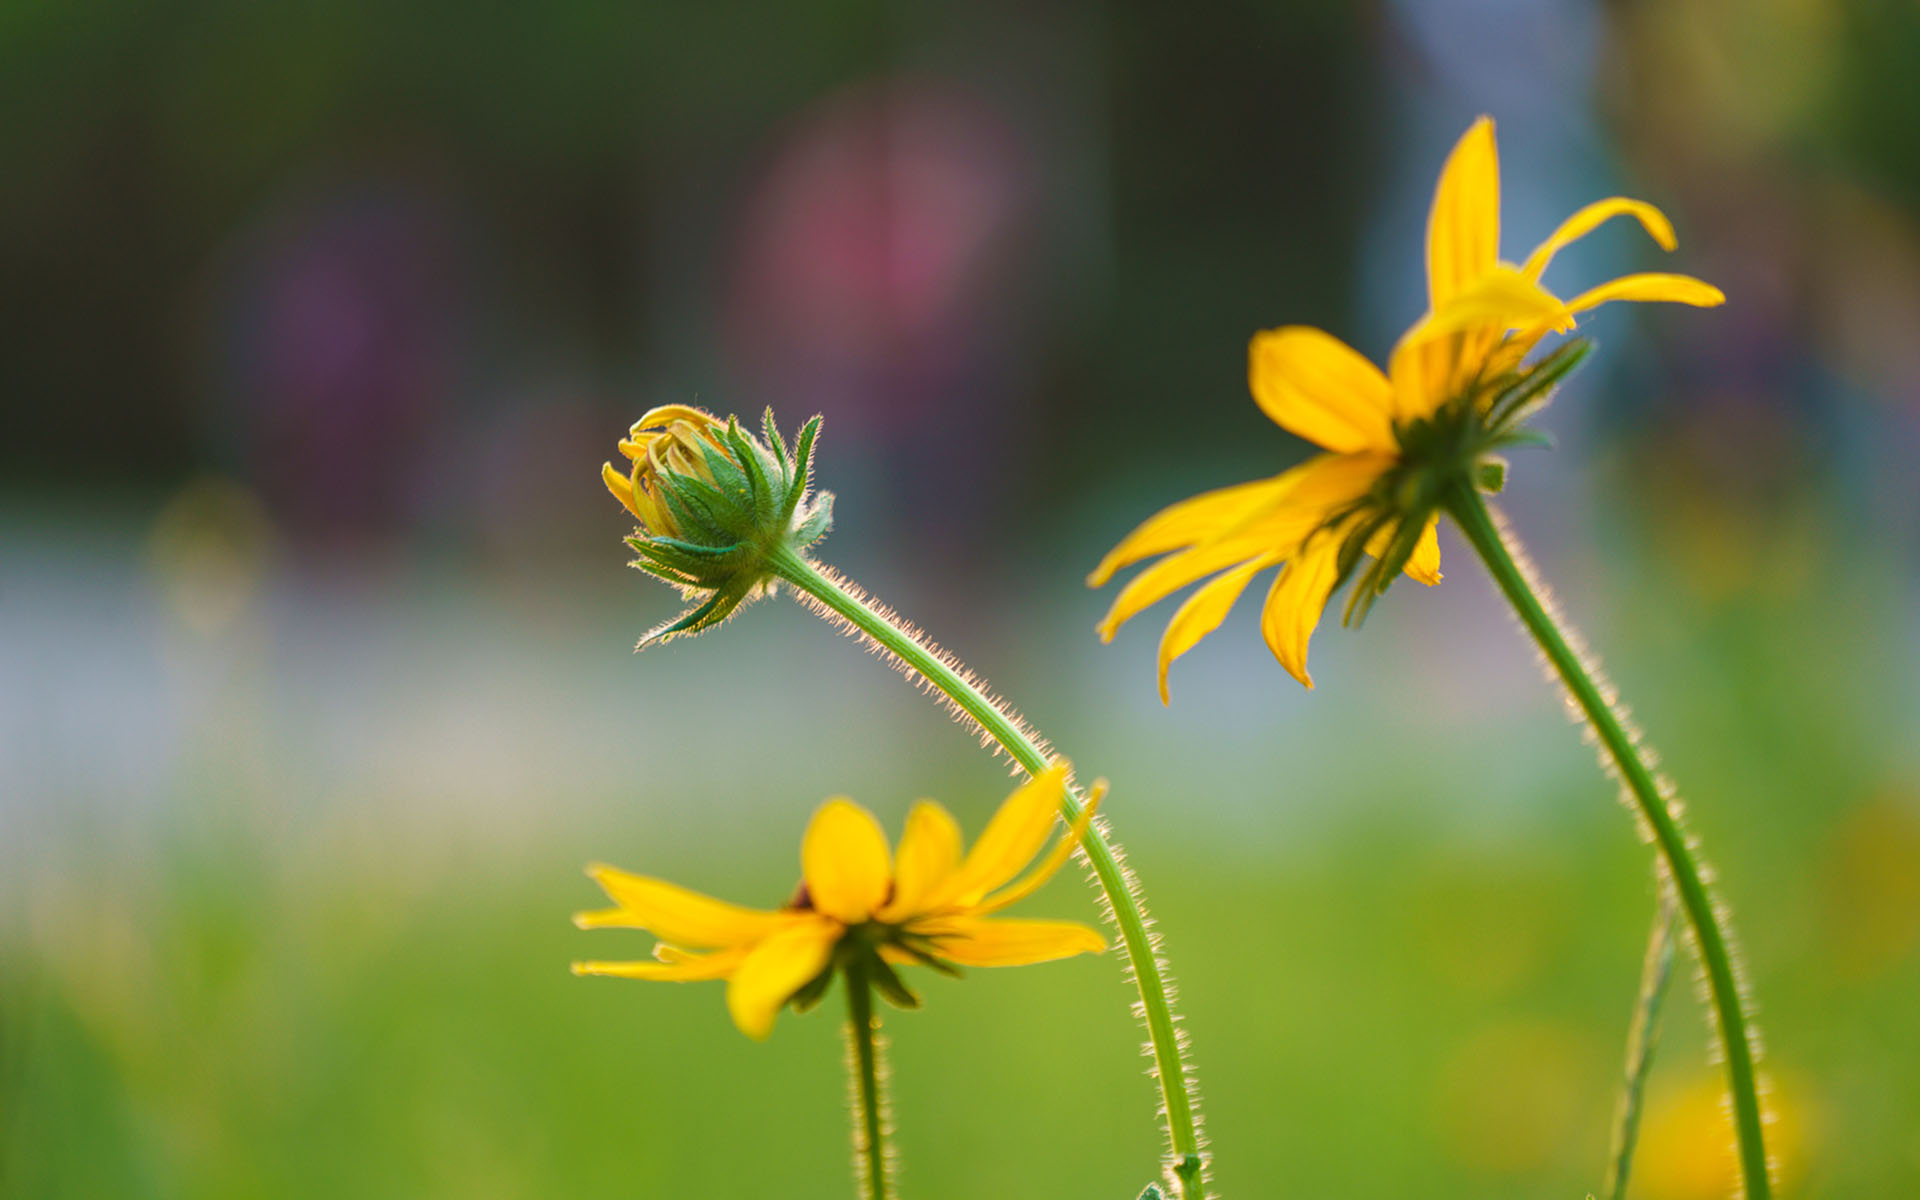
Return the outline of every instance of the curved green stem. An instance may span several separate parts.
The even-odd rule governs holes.
[[[1658,1040],[1660,1014],[1670,978],[1675,954],[1673,932],[1676,910],[1672,892],[1663,879],[1660,890],[1660,905],[1649,936],[1634,1013],[1629,1029],[1626,1062],[1621,1095],[1615,1117],[1607,1177],[1603,1190],[1610,1200],[1625,1200],[1647,1081]]]
[[[1726,1066],[1745,1196],[1750,1200],[1767,1200],[1771,1193],[1752,1034],[1737,981],[1724,918],[1709,891],[1702,866],[1654,774],[1581,655],[1570,645],[1568,633],[1555,619],[1478,492],[1463,483],[1451,491],[1445,505],[1589,722],[1651,834],[1674,888],[1705,975],[1711,1010]]]
[[[1083,844],[1128,958],[1139,993],[1161,1094],[1171,1153],[1169,1167],[1184,1200],[1204,1200],[1204,1160],[1198,1130],[1192,1083],[1172,1005],[1170,980],[1139,895],[1138,885],[1101,819],[1096,819]],[[983,730],[1030,775],[1044,770],[1051,759],[1046,745],[937,650],[859,594],[856,589],[800,555],[783,549],[772,557],[772,569],[829,613],[841,618],[917,674]],[[1084,794],[1070,786],[1062,798],[1062,814],[1071,824],[1084,809]]]
[[[886,1144],[887,1122],[881,1086],[877,1025],[873,1014],[872,991],[864,969],[856,961],[847,965],[845,981],[848,997],[848,1020],[847,1033],[852,1052],[850,1067],[854,1077],[856,1173],[863,1185],[862,1200],[889,1200],[893,1195]]]

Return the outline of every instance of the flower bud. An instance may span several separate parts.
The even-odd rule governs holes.
[[[640,529],[626,541],[640,556],[632,565],[677,586],[687,598],[702,600],[692,610],[645,635],[641,645],[706,628],[730,615],[740,604],[764,592],[774,576],[770,565],[777,555],[797,553],[821,538],[831,526],[831,493],[809,496],[812,449],[821,421],[817,416],[805,424],[791,449],[782,439],[769,409],[762,424],[764,439],[742,430],[736,417],[722,420],[698,408],[669,404],[650,410],[617,446],[630,465],[625,474],[608,462],[601,473],[608,489],[639,522]]]

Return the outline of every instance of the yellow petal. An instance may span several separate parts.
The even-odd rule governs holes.
[[[1095,782],[1089,790],[1085,805],[1072,826],[1047,855],[1026,877],[986,898],[968,910],[969,915],[982,916],[1005,909],[1039,889],[1065,864],[1084,839],[1108,790],[1107,780],[1102,779]]]
[[[1499,173],[1493,120],[1484,116],[1475,121],[1453,149],[1443,169],[1431,209],[1428,234],[1428,267],[1430,310],[1437,311],[1498,261],[1500,210]]]
[[[1158,651],[1157,673],[1159,693],[1164,705],[1170,703],[1168,672],[1173,661],[1191,649],[1221,624],[1255,573],[1279,561],[1279,555],[1268,555],[1253,559],[1232,570],[1221,573],[1195,592],[1176,612],[1164,633]]]
[[[634,492],[629,476],[619,471],[610,463],[603,463],[603,480],[610,493],[626,507],[630,513],[638,519],[643,519],[640,511],[635,502]]]
[[[866,921],[885,900],[892,885],[890,854],[885,834],[874,816],[846,798],[833,798],[820,807],[804,835],[802,850],[803,877],[814,909],[849,925]]]
[[[1060,808],[1068,767],[1064,760],[1055,760],[1049,767],[1015,790],[999,808],[957,872],[932,900],[942,905],[970,906],[1017,875],[1037,854],[1053,827]]]
[[[1423,317],[1401,337],[1388,362],[1395,407],[1402,419],[1430,415],[1482,372],[1505,330],[1571,323],[1571,311],[1555,296],[1511,266],[1492,267],[1454,295],[1445,306]]]
[[[1317,537],[1283,567],[1271,587],[1263,609],[1262,632],[1268,646],[1282,666],[1309,690],[1314,686],[1306,667],[1309,642],[1334,583],[1341,538],[1335,530]]]
[[[1673,251],[1677,243],[1671,223],[1658,208],[1645,202],[1623,197],[1612,197],[1586,205],[1569,217],[1529,255],[1521,270],[1530,278],[1537,280],[1558,251],[1588,234],[1614,216],[1630,215],[1637,219],[1650,237],[1666,251]]]
[[[1213,490],[1172,505],[1141,524],[1103,559],[1088,579],[1089,586],[1102,587],[1118,569],[1129,564],[1201,541],[1216,531],[1232,526],[1263,508],[1287,487],[1284,476]]]
[[[687,422],[702,430],[722,423],[714,415],[696,407],[678,404],[669,404],[652,408],[631,426],[630,433],[636,436],[647,430],[661,428],[677,421]]]
[[[1402,572],[1424,584],[1432,585],[1440,582],[1437,530],[1438,515],[1429,518]],[[1366,548],[1367,553],[1377,558],[1385,554],[1398,530],[1397,526],[1389,525],[1382,528],[1371,537]]]
[[[1690,276],[1660,273],[1638,273],[1618,278],[1582,293],[1567,304],[1568,309],[1576,313],[1585,312],[1611,301],[1672,302],[1701,307],[1713,307],[1724,303],[1725,295],[1719,288]]]
[[[953,876],[961,861],[963,835],[953,817],[937,803],[921,800],[909,814],[897,851],[893,894],[875,915],[882,921],[896,922],[920,910],[923,903]]]
[[[768,1037],[780,1008],[798,991],[828,966],[834,946],[844,931],[841,924],[816,913],[807,920],[796,922],[758,944],[733,970],[727,992],[727,1004],[733,1019],[742,1032],[757,1040]]]
[[[747,955],[749,947],[740,947],[702,955],[674,955],[667,961],[612,962],[590,961],[572,963],[572,974],[681,982],[719,979],[728,977]]]
[[[1165,558],[1134,577],[1118,595],[1097,629],[1102,640],[1110,642],[1124,622],[1186,585],[1265,552],[1267,548],[1248,538],[1241,537],[1211,545],[1198,547]]]
[[[1381,473],[1395,465],[1395,455],[1372,451],[1346,455],[1327,453],[1316,456],[1275,478],[1261,505],[1214,529],[1208,540],[1180,554],[1170,556],[1141,572],[1124,587],[1098,628],[1102,640],[1110,641],[1124,622],[1185,585],[1260,555],[1286,555],[1335,511],[1364,495]]]
[[[1437,537],[1438,513],[1429,518],[1424,529],[1404,570],[1405,574],[1424,584],[1435,585],[1441,581],[1439,544]]]
[[[764,936],[779,924],[779,914],[750,909],[717,900],[661,880],[631,874],[597,863],[587,871],[617,905],[617,909],[578,913],[573,920],[580,928],[630,928],[647,930],[663,941],[684,947],[709,948],[733,946]]]
[[[944,922],[927,932],[935,939],[939,956],[964,966],[1014,966],[1055,960],[1085,953],[1099,953],[1105,949],[1105,939],[1092,928],[1076,922],[1052,920],[961,918]]]
[[[1268,416],[1283,428],[1326,449],[1342,453],[1370,450],[1393,451],[1397,448],[1391,425],[1392,397],[1388,380],[1377,367],[1338,339],[1314,327],[1292,326],[1260,332],[1251,339],[1249,350],[1249,383],[1253,396]]]

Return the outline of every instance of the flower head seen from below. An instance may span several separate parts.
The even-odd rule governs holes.
[[[767,411],[759,437],[742,429],[735,417],[724,421],[698,408],[669,404],[647,412],[617,445],[628,469],[603,464],[602,477],[608,489],[640,525],[628,542],[638,555],[635,567],[675,585],[696,606],[645,635],[641,646],[715,625],[771,585],[770,563],[780,552],[803,550],[824,536],[832,524],[832,494],[810,494],[812,453],[821,421],[816,417],[805,424],[790,449]]]
[[[1164,703],[1169,665],[1216,629],[1257,573],[1278,566],[1261,614],[1264,639],[1279,662],[1306,687],[1308,641],[1331,594],[1358,572],[1344,619],[1362,620],[1375,598],[1403,573],[1429,585],[1440,581],[1437,514],[1450,488],[1498,491],[1506,473],[1499,449],[1539,439],[1522,427],[1590,348],[1582,338],[1570,339],[1535,361],[1527,357],[1549,333],[1572,331],[1579,315],[1610,301],[1667,301],[1705,307],[1724,302],[1719,289],[1683,274],[1642,273],[1616,278],[1563,301],[1543,287],[1542,276],[1557,252],[1615,216],[1631,216],[1667,251],[1676,246],[1671,224],[1653,205],[1620,197],[1596,201],[1571,215],[1519,265],[1501,261],[1499,179],[1493,122],[1482,117],[1459,140],[1443,169],[1430,214],[1427,250],[1429,309],[1397,342],[1385,373],[1341,341],[1314,327],[1290,326],[1260,332],[1250,344],[1249,381],[1256,403],[1281,427],[1321,447],[1325,452],[1273,478],[1212,491],[1167,508],[1138,527],[1101,561],[1088,582],[1101,587],[1122,567],[1159,556],[1121,591],[1098,630],[1109,641],[1124,622],[1187,584],[1207,580],[1177,609],[1160,643],[1157,673]]]
[[[598,865],[588,870],[616,907],[576,914],[578,927],[646,930],[656,936],[655,961],[575,963],[575,974],[676,981],[727,980],[727,1005],[738,1028],[755,1039],[768,1037],[778,1012],[790,1003],[803,1012],[821,1000],[837,972],[857,972],[898,1007],[917,1007],[919,1002],[894,968],[920,964],[953,974],[962,966],[1009,966],[1042,962],[1105,949],[1100,933],[1075,921],[998,918],[995,914],[1034,892],[1065,864],[1088,827],[1103,788],[1100,784],[1074,826],[1037,861],[1056,823],[1068,768],[1058,761],[1006,799],[969,853],[954,819],[938,804],[923,800],[910,812],[896,852],[873,815],[844,798],[829,799],[815,814],[802,841],[802,884],[790,903],[777,910],[755,910],[715,900],[668,883]]]

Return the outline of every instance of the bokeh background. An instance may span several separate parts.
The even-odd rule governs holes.
[[[1777,1088],[1784,1195],[1861,1198],[1920,1194],[1920,49],[1920,9],[1878,0],[1443,0],[1205,5],[772,3],[504,5],[17,0],[0,8],[0,1189],[7,1197],[845,1196],[849,1175],[835,1011],[787,1019],[764,1046],[728,1026],[718,989],[571,979],[569,959],[645,954],[645,937],[572,930],[599,858],[757,904],[788,894],[806,814],[828,793],[853,793],[895,826],[916,795],[940,796],[975,830],[1009,787],[1005,770],[884,666],[784,599],[751,607],[722,631],[633,657],[631,642],[677,600],[624,565],[626,521],[596,478],[618,432],[655,402],[827,418],[819,467],[841,503],[825,556],[936,633],[1114,791],[1110,808],[1170,940],[1226,1195],[1288,1197],[1574,1197],[1596,1187],[1652,895],[1647,854],[1473,562],[1451,539],[1444,586],[1396,588],[1361,634],[1322,629],[1311,696],[1270,661],[1247,612],[1176,667],[1170,710],[1152,695],[1153,620],[1100,648],[1084,571],[1141,516],[1198,489],[1270,474],[1305,455],[1245,395],[1245,340],[1257,327],[1314,322],[1378,357],[1422,307],[1420,235],[1438,163],[1476,113],[1499,120],[1511,256],[1583,201],[1619,191],[1662,204],[1682,235],[1673,258],[1611,226],[1554,266],[1561,287],[1659,265],[1722,283],[1725,309],[1606,311],[1589,323],[1602,351],[1546,418],[1558,448],[1519,454],[1504,504],[1676,776],[1739,920]],[[1111,957],[927,983],[927,1009],[890,1020],[907,1194],[1133,1197],[1155,1170],[1156,1125],[1119,963]],[[1651,1200],[1724,1196],[1729,1165],[1699,1010],[1682,982],[1670,1006],[1635,1194]],[[1088,891],[1063,879],[1030,908],[1090,918]]]

